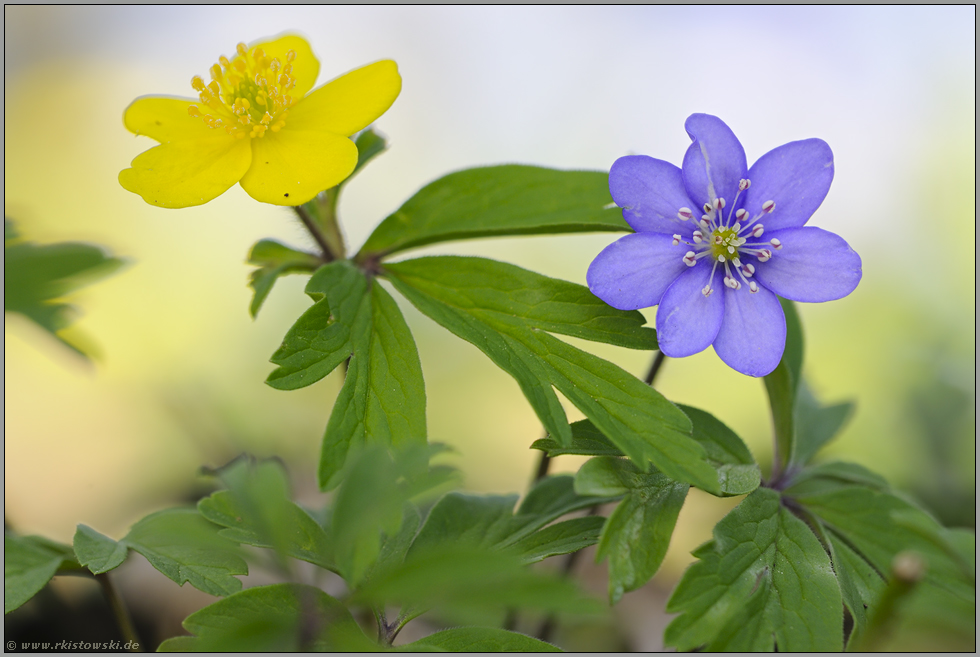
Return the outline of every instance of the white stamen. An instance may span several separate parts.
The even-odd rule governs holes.
[[[770,213],[774,211],[775,205],[774,201],[769,200],[762,204],[762,210],[767,213]]]
[[[682,236],[678,234],[675,234],[671,237],[673,237],[672,241],[672,245],[676,245],[675,246],[679,244],[682,238]]]
[[[744,220],[748,215],[748,211],[743,208],[738,210],[735,214],[736,219],[740,222]]]
[[[709,284],[704,287],[701,291],[704,297],[708,298],[713,291]]]
[[[741,179],[739,182],[739,189],[740,191],[744,191],[748,189],[751,185],[751,181],[748,179]]]
[[[753,229],[750,234],[754,238],[761,237],[764,231],[764,224],[757,224]]]
[[[729,246],[728,245],[727,250],[729,253],[729,254],[733,254],[735,253],[735,249],[733,246]]]
[[[739,257],[734,257],[732,260],[733,264],[737,267],[741,267],[743,265],[742,264]]]
[[[712,209],[712,207],[709,203],[705,203],[703,207],[704,212],[707,214],[711,213]]]
[[[693,233],[693,241],[697,244],[701,243],[703,240],[703,233],[699,230],[695,230]]]
[[[755,272],[755,267],[750,263],[746,263],[743,268],[743,271],[746,277],[751,277]]]
[[[692,251],[688,251],[683,258],[683,261],[687,266],[692,267],[696,264],[696,254]]]
[[[705,230],[709,230],[710,228],[709,218],[705,215],[706,216],[703,216],[700,222],[700,226]]]
[[[767,249],[763,249],[758,252],[757,259],[761,262],[765,262],[772,258],[772,252]]]
[[[782,248],[782,245],[779,239],[775,238],[774,238],[770,240],[770,242],[774,248],[778,250]]]
[[[740,223],[736,222],[732,227],[732,229],[736,234],[740,231],[741,227]]]
[[[715,199],[714,204],[715,209],[720,210],[724,208],[726,203],[724,198],[719,198]]]
[[[722,244],[723,239],[721,235],[715,235],[714,239],[714,243],[718,245]]]
[[[679,209],[677,216],[680,220],[685,221],[692,219],[693,215],[692,210],[686,207],[683,207]]]
[[[723,255],[718,255],[717,260],[717,261],[722,263],[726,262],[726,257]]]
[[[757,293],[759,288],[755,281],[751,281],[750,283],[749,281],[749,289],[751,293]]]

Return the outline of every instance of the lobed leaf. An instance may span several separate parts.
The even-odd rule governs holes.
[[[796,432],[791,464],[797,466],[806,465],[820,449],[833,439],[853,414],[854,405],[851,401],[824,407],[816,399],[805,382],[801,382],[797,391],[794,425]]]
[[[519,165],[504,165],[469,169],[450,174],[425,186],[377,227],[361,249],[358,258],[389,254],[438,242],[493,236],[608,231],[629,232],[630,228],[622,218],[619,209],[614,207],[608,189],[608,174],[604,172],[566,171]]]
[[[120,542],[144,556],[152,566],[181,586],[186,582],[204,592],[217,596],[229,595],[241,590],[241,581],[233,576],[248,574],[247,565],[239,554],[237,546],[219,535],[219,527],[207,521],[194,510],[175,508],[154,513],[137,522]]]
[[[61,568],[76,569],[80,567],[76,560],[71,547],[37,536],[19,536],[9,531],[4,532],[4,604],[6,614],[21,606],[39,592]]]
[[[625,592],[636,590],[648,582],[659,568],[666,554],[679,512],[685,501],[689,488],[689,484],[676,482],[658,472],[643,473],[630,461],[620,458],[603,456],[591,459],[583,465],[575,479],[575,490],[582,494],[603,495],[624,495],[623,499],[606,521],[602,531],[596,556],[597,562],[609,557],[609,597],[611,605],[617,603]]]
[[[400,651],[426,651],[435,650],[451,652],[563,652],[558,648],[551,644],[523,634],[497,628],[471,627],[460,627],[440,631],[412,643],[406,644],[400,647]]]
[[[690,437],[690,422],[680,410],[647,385],[612,364],[566,344],[549,335],[545,330],[598,338],[591,328],[572,331],[573,326],[586,326],[577,316],[571,323],[559,318],[545,318],[527,298],[535,298],[527,291],[539,278],[512,265],[482,259],[437,257],[405,261],[385,267],[397,289],[420,310],[445,327],[483,350],[496,364],[513,376],[550,434],[565,446],[572,438],[567,418],[551,386],[557,388],[624,452],[639,463],[651,462],[666,474],[719,493],[717,474],[708,462],[703,448]]]
[[[698,561],[688,568],[668,602],[667,612],[681,614],[666,627],[665,642],[679,650],[742,651],[838,651],[842,649],[842,597],[828,555],[809,527],[780,503],[779,492],[759,487],[746,498],[714,528],[714,539],[694,552]]]
[[[83,524],[78,524],[73,542],[74,551],[79,563],[87,568],[94,574],[99,574],[110,571],[122,564],[128,554],[127,546],[108,537]]]

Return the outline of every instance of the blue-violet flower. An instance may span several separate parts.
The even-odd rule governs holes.
[[[845,297],[855,289],[862,277],[861,258],[837,235],[815,227],[803,227],[827,195],[833,176],[833,155],[828,145],[818,138],[792,142],[771,150],[748,169],[744,149],[730,128],[716,116],[694,113],[684,125],[693,142],[684,155],[682,168],[648,156],[625,156],[614,162],[609,175],[610,193],[634,232],[606,247],[591,264],[587,276],[589,288],[597,296],[617,309],[632,310],[658,305],[656,325],[661,350],[670,357],[686,357],[713,346],[719,357],[733,369],[751,376],[764,376],[777,368],[785,347],[786,322],[778,297],[805,302],[823,302]]]

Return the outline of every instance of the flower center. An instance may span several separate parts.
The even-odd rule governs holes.
[[[750,238],[760,239],[765,227],[758,221],[775,210],[775,202],[770,200],[763,203],[757,215],[749,220],[749,211],[743,207],[726,218],[724,212],[726,202],[724,198],[714,198],[704,206],[705,214],[695,223],[697,227],[692,233],[692,242],[684,241],[681,235],[673,235],[673,245],[678,245],[682,242],[694,249],[686,252],[681,260],[690,267],[696,266],[698,260],[709,257],[712,262],[712,269],[702,293],[706,298],[715,290],[710,286],[719,265],[725,269],[724,284],[734,290],[740,290],[745,283],[751,293],[759,292],[757,282],[748,280],[755,274],[755,265],[741,261],[743,256],[753,256],[760,262],[765,262],[773,257],[772,249],[781,250],[782,245],[779,239],[774,238],[766,242],[749,242]],[[677,216],[682,221],[694,220],[694,213],[690,208],[679,208]],[[735,206],[741,193],[749,188],[751,181],[744,179],[739,181],[738,192],[733,202]]]
[[[187,109],[190,116],[200,118],[210,129],[222,129],[238,138],[251,137],[263,137],[267,130],[277,132],[282,129],[294,100],[287,92],[297,84],[292,75],[292,63],[296,58],[296,51],[288,50],[285,64],[278,58],[269,58],[261,48],[256,48],[250,53],[244,43],[238,43],[237,56],[233,61],[222,55],[210,69],[211,82],[206,85],[200,76],[194,76],[190,83],[199,94],[201,106],[192,105]]]

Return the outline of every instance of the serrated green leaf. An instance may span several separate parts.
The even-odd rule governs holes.
[[[110,571],[122,564],[128,553],[128,549],[125,545],[110,538],[83,524],[79,524],[74,537],[73,546],[75,554],[80,564],[86,567],[94,574],[99,574]]]
[[[543,319],[523,298],[538,276],[506,264],[474,258],[434,258],[412,260],[386,266],[396,288],[423,312],[454,333],[477,346],[499,366],[513,376],[551,436],[567,446],[571,441],[571,431],[552,386],[559,390],[629,457],[641,463],[652,462],[657,468],[676,479],[687,481],[713,492],[719,492],[717,474],[706,459],[704,449],[690,437],[690,421],[679,409],[650,387],[613,364],[563,343],[544,331],[573,332],[560,318]],[[594,335],[589,331],[578,331],[579,338]],[[516,298],[512,304],[507,300],[512,291]],[[468,272],[479,272],[479,276],[471,276]]]
[[[665,631],[665,643],[680,650],[705,649],[711,651],[733,650],[838,651],[842,650],[842,598],[828,555],[809,527],[780,503],[779,492],[761,487],[747,497],[715,527],[713,541],[696,551],[699,561],[688,568],[668,602],[667,612],[680,614]]]
[[[200,652],[253,652],[320,651],[337,649],[359,635],[367,646],[378,647],[366,639],[347,609],[339,602],[319,589],[301,584],[284,583],[267,586],[258,586],[233,594],[190,615],[183,622],[184,628],[196,636],[171,638],[160,646],[159,651]]]
[[[226,596],[241,590],[241,581],[233,576],[248,574],[248,568],[234,544],[218,534],[220,528],[201,517],[195,510],[177,508],[160,511],[150,515],[137,522],[120,542],[144,556],[153,567],[180,585],[187,582],[200,590],[215,596]]]
[[[81,567],[76,561],[71,547],[37,536],[20,536],[5,530],[4,537],[4,589],[5,615],[19,607],[29,600],[48,583],[60,568],[75,569]]]
[[[427,650],[435,648],[449,652],[563,652],[558,648],[551,644],[523,634],[497,628],[463,627],[440,631],[415,642],[399,647],[404,651]]]
[[[455,545],[494,550],[506,549],[565,514],[608,501],[607,497],[577,495],[574,490],[573,477],[566,475],[546,477],[537,483],[515,513],[514,508],[519,496],[478,495],[459,493],[450,493],[442,497],[431,510],[413,544],[409,554],[436,550],[445,545]]]
[[[78,312],[75,307],[57,300],[84,286],[112,274],[125,264],[123,260],[109,256],[104,249],[96,245],[77,242],[67,242],[43,245],[19,239],[14,223],[5,216],[4,269],[4,310],[21,314],[34,322],[72,350],[83,356],[87,355],[81,344],[62,333],[73,321]]]
[[[210,496],[199,501],[197,508],[200,514],[209,521],[226,528],[218,532],[221,536],[235,542],[275,550],[281,555],[300,559],[335,572],[337,568],[332,561],[332,546],[324,529],[303,509],[291,501],[285,472],[277,461],[253,463],[243,458],[220,470],[223,480],[230,489],[215,492]]]
[[[585,463],[576,477],[575,489],[582,494],[603,495],[624,495],[623,499],[606,521],[602,531],[596,556],[597,562],[609,557],[609,599],[612,604],[618,602],[624,593],[638,589],[649,581],[659,568],[665,556],[679,513],[688,493],[689,484],[677,482],[660,473],[643,473],[631,461],[614,457],[596,457]]]
[[[352,326],[351,338],[353,349],[345,381],[336,401],[326,429],[318,474],[321,488],[330,488],[341,469],[349,451],[362,445],[379,445],[402,448],[412,445],[425,445],[427,440],[425,391],[421,366],[413,337],[397,305],[388,293],[375,280]]]
[[[609,231],[630,232],[618,208],[614,208],[608,189],[608,174],[604,172],[566,171],[519,165],[504,165],[463,170],[443,177],[424,187],[378,226],[362,248],[358,257],[380,254],[384,255],[437,242],[493,236]]]
[[[317,255],[298,250],[273,240],[263,239],[253,245],[248,257],[248,263],[259,267],[250,273],[249,285],[254,291],[253,298],[249,308],[252,318],[256,317],[258,312],[278,278],[285,275],[312,272],[323,264],[323,260]]]
[[[792,465],[801,466],[807,464],[820,449],[834,438],[853,413],[854,403],[846,402],[829,406],[823,406],[815,398],[806,383],[802,381],[798,387],[794,422],[796,437],[794,444],[794,451],[791,461]]]
[[[310,279],[305,291],[317,302],[304,313],[287,333],[282,344],[270,360],[279,367],[268,376],[266,384],[281,390],[292,390],[307,386],[323,378],[350,356],[353,349],[351,333],[367,301],[367,279],[349,261],[338,261],[322,266]]]

